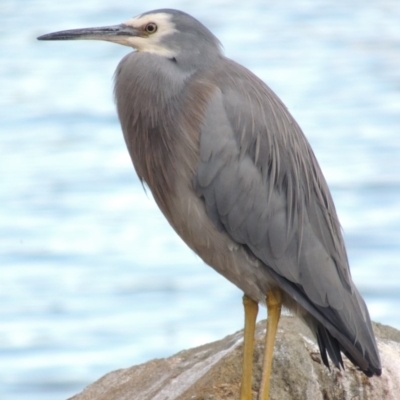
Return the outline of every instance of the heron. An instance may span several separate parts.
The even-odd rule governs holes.
[[[343,235],[330,191],[311,147],[300,127],[279,98],[264,82],[246,68],[224,56],[221,44],[214,34],[195,18],[179,10],[159,9],[141,14],[119,25],[59,31],[40,36],[38,40],[69,40],[84,39],[114,42],[135,49],[121,60],[116,70],[114,91],[118,115],[126,144],[136,172],[143,185],[149,187],[158,206],[172,227],[188,246],[206,263],[243,291],[244,319],[243,367],[239,400],[252,400],[252,367],[256,318],[259,304],[266,305],[268,313],[262,377],[258,395],[259,400],[269,399],[274,344],[282,306],[296,314],[314,333],[324,364],[330,369],[330,360],[337,369],[344,369],[342,353],[368,377],[381,375],[381,362],[367,306],[352,280]]]

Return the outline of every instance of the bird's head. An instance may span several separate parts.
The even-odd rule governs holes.
[[[51,33],[38,37],[39,40],[99,40],[108,41],[131,47],[140,52],[147,52],[160,56],[185,61],[206,58],[220,53],[220,42],[206,27],[193,17],[181,11],[168,9],[161,9],[145,13],[130,19],[119,25],[101,27],[67,30]]]

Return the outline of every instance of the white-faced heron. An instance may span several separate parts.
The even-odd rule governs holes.
[[[85,39],[109,41],[135,48],[119,63],[115,76],[115,95],[118,113],[127,147],[140,180],[148,185],[158,205],[171,225],[192,250],[198,254],[203,260],[244,292],[245,330],[241,400],[251,400],[252,363],[255,325],[258,303],[267,303],[268,317],[263,373],[259,394],[260,400],[268,399],[274,342],[282,305],[291,310],[307,324],[315,334],[324,364],[329,368],[328,355],[337,368],[343,367],[341,351],[367,376],[381,375],[381,363],[367,307],[352,281],[342,234],[332,198],[315,156],[301,129],[281,101],[266,84],[244,67],[223,56],[218,39],[201,23],[189,15],[178,10],[162,9],[145,13],[116,26],[70,30],[42,35],[39,40],[64,40]]]

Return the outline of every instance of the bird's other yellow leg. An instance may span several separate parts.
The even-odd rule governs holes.
[[[252,370],[254,347],[254,342],[256,319],[258,312],[258,303],[256,302],[246,295],[243,295],[243,302],[245,314],[244,341],[243,350],[243,367],[240,400],[252,400]]]
[[[269,400],[270,379],[272,368],[273,353],[278,324],[280,318],[282,302],[282,297],[280,289],[275,288],[268,292],[266,298],[267,309],[268,311],[267,328],[265,344],[263,365],[262,378],[259,394],[259,400]]]

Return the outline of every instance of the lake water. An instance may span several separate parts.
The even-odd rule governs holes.
[[[58,2],[47,0],[2,0],[0,6],[0,377],[0,400],[29,400],[66,399],[107,372],[171,354],[179,350],[220,338],[242,328],[241,293],[191,253],[167,224],[150,197],[145,194],[134,172],[121,135],[112,95],[112,76],[117,63],[130,49],[103,42],[37,42],[37,35],[63,29],[116,24],[145,11],[166,6],[181,9],[197,17],[221,39],[227,55],[251,69],[269,84],[284,101],[309,138],[331,188],[345,234],[353,278],[367,302],[373,319],[400,329],[400,1],[351,1],[209,1],[193,2],[173,0],[168,3],[97,0]]]

